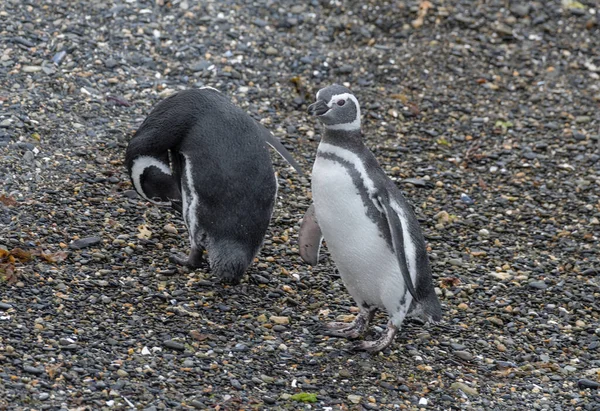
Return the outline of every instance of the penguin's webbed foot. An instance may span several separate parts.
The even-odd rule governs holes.
[[[179,254],[170,254],[169,257],[169,261],[175,264],[186,266],[187,266],[188,257],[181,253],[177,253]]]
[[[354,344],[352,348],[355,351],[363,351],[375,353],[381,351],[390,345],[393,341],[394,337],[398,330],[398,328],[389,322],[385,333],[378,339],[373,341],[361,341]]]
[[[337,337],[352,339],[359,338],[363,330],[358,329],[353,323],[344,323],[334,322],[326,324],[323,330],[323,334],[330,336]]]
[[[332,322],[325,325],[323,333],[330,336],[346,338],[352,339],[360,337],[364,332],[373,316],[374,310],[359,313],[352,323]]]
[[[192,269],[200,268],[204,264],[204,260],[202,257],[202,252],[193,252],[188,256],[182,253],[172,254],[169,256],[169,260],[174,263],[180,265],[185,266]]]

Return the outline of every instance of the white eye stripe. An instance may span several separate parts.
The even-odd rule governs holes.
[[[333,95],[327,104],[330,108],[340,100],[345,100],[346,102],[349,98],[350,99],[354,102],[357,108],[359,107],[357,99],[351,94],[349,93],[343,93],[341,94]]]
[[[326,129],[333,130],[338,130],[349,131],[356,130],[360,129],[361,119],[361,115],[360,106],[355,96],[349,93],[343,93],[341,94],[333,95],[327,104],[330,109],[337,101],[342,100],[346,101],[350,100],[354,103],[356,110],[356,116],[354,120],[348,123],[344,123],[331,125],[324,125]]]
[[[169,202],[159,202],[149,198],[143,190],[141,183],[141,176],[147,168],[155,167],[165,174],[172,175],[172,172],[168,164],[165,163],[156,158],[149,156],[138,156],[133,162],[131,170],[131,175],[134,187],[138,193],[147,200],[157,204],[169,204]]]

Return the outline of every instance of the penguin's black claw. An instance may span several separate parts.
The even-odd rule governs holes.
[[[191,269],[195,269],[201,267],[202,263],[202,260],[198,261],[197,259],[193,260],[189,257],[183,254],[179,253],[180,254],[170,254],[169,259],[172,263],[180,265],[185,266]]]
[[[188,257],[182,254],[172,254],[170,255],[169,256],[169,261],[175,264],[182,265],[187,265]]]

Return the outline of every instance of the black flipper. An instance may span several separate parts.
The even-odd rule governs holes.
[[[415,302],[418,302],[417,294],[413,285],[406,259],[404,245],[404,239],[402,223],[397,213],[392,208],[388,196],[377,195],[373,200],[377,208],[383,212],[387,220],[392,240],[392,246],[397,258],[400,270],[406,284],[408,290],[412,296]]]
[[[263,135],[266,143],[268,144],[280,154],[283,159],[287,162],[297,171],[300,176],[304,176],[301,166],[297,163],[289,152],[282,144],[271,132],[264,128],[259,124],[263,130]]]
[[[316,266],[318,262],[320,248],[323,238],[320,227],[319,228],[314,209],[314,204],[313,204],[307,209],[300,228],[299,235],[299,246],[300,250],[299,252],[302,259],[307,263],[313,266]]]

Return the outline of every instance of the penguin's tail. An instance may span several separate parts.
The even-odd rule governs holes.
[[[248,244],[242,242],[238,242],[230,240],[212,241],[209,240],[207,247],[209,262],[212,273],[219,278],[222,282],[232,284],[238,284],[249,266],[252,262],[257,251],[249,248]]]
[[[441,321],[442,317],[441,305],[433,290],[428,295],[417,302],[414,299],[407,316],[408,318],[424,324],[427,323],[437,323]]]

